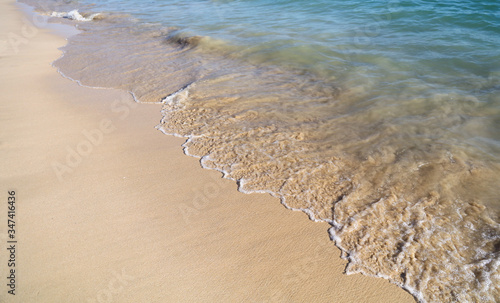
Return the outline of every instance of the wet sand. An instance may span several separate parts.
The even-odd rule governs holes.
[[[0,301],[5,302],[354,302],[414,302],[411,295],[382,279],[344,274],[345,261],[340,259],[340,252],[328,238],[328,224],[310,222],[304,213],[289,211],[270,195],[238,193],[235,182],[221,179],[221,173],[202,169],[196,159],[183,155],[181,145],[184,140],[164,135],[155,128],[155,121],[159,122],[161,106],[157,104],[136,104],[127,92],[86,88],[64,78],[49,64],[62,54],[57,49],[65,44],[65,40],[54,33],[54,28],[40,22],[34,27],[32,17],[23,14],[12,0],[0,0],[0,39],[0,55],[1,85],[0,180],[4,208],[0,211],[0,247],[7,247],[7,191],[16,191],[15,296],[8,294],[7,278],[9,256],[5,248],[1,248],[0,263],[2,277]]]

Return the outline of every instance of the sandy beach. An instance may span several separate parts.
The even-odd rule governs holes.
[[[161,117],[159,104],[136,104],[128,93],[115,90],[85,88],[61,76],[50,64],[62,54],[58,49],[66,43],[61,33],[69,28],[47,24],[41,19],[26,15],[13,0],[0,0],[0,36],[1,104],[0,160],[2,201],[0,212],[1,270],[0,302],[415,302],[411,295],[385,280],[358,275],[343,275],[346,262],[340,258],[340,252],[329,239],[327,223],[313,223],[302,213],[289,211],[275,198],[265,194],[245,194],[238,192],[235,182],[222,179],[220,173],[202,169],[197,159],[183,155],[181,146],[183,139],[167,136],[154,128]],[[8,198],[13,190],[15,198],[15,225],[8,227]],[[15,229],[15,243],[8,243],[8,229]],[[7,286],[14,269],[14,288]],[[15,266],[9,265],[13,254]]]

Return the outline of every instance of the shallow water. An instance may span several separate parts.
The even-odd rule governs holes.
[[[494,302],[500,300],[499,267],[500,228],[499,224],[500,130],[500,4],[492,1],[374,1],[367,3],[336,1],[101,1],[94,5],[86,1],[29,1],[43,11],[76,23],[82,33],[70,39],[64,55],[55,64],[63,74],[87,86],[120,88],[131,92],[139,102],[163,102],[162,120],[158,128],[165,133],[186,137],[185,153],[201,158],[202,166],[223,172],[226,178],[234,179],[242,192],[267,192],[280,198],[285,206],[306,212],[314,220],[328,221],[332,226],[330,234],[349,261],[347,273],[362,273],[386,278],[409,291],[421,302]],[[73,9],[79,9],[84,21],[74,21]]]

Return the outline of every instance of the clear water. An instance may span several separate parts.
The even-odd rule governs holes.
[[[497,302],[500,297],[500,2],[492,1],[213,1],[86,1],[27,1],[46,13],[61,17],[78,8],[88,22],[60,19],[75,24],[84,32],[70,39],[64,56],[55,63],[63,74],[89,86],[113,87],[129,90],[139,102],[163,102],[162,121],[158,128],[164,132],[189,138],[184,147],[187,154],[200,157],[203,167],[222,171],[226,178],[234,179],[242,192],[266,192],[279,197],[286,207],[306,212],[312,220],[329,221],[331,236],[350,262],[347,270],[385,278],[409,291],[421,302]],[[90,18],[96,12],[103,14]]]

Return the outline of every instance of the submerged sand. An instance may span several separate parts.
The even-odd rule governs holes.
[[[328,238],[328,224],[310,222],[305,214],[285,209],[276,198],[263,194],[246,195],[238,192],[233,182],[221,179],[221,173],[201,169],[198,160],[182,155],[182,139],[166,136],[155,129],[155,121],[160,121],[160,104],[135,104],[130,95],[122,91],[84,88],[58,74],[50,63],[62,54],[56,49],[65,44],[64,38],[54,34],[54,29],[40,21],[34,28],[32,17],[23,15],[12,0],[0,0],[0,40],[4,40],[0,54],[1,104],[0,160],[2,200],[6,203],[9,191],[16,190],[16,296],[8,294],[7,280],[8,258],[5,248],[1,248],[0,263],[2,277],[0,302],[413,302],[411,295],[384,280],[357,275],[343,275],[345,261],[340,259],[340,252]],[[6,247],[7,225],[0,224],[1,247]],[[0,222],[7,222],[7,206],[0,209]]]

